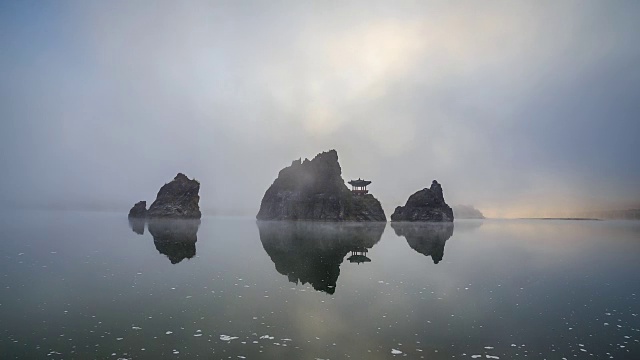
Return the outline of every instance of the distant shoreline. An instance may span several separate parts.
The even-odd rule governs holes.
[[[602,219],[594,218],[583,218],[579,217],[561,218],[550,217],[546,217],[544,218],[520,218],[518,219],[527,220],[585,220],[598,221],[602,221]]]

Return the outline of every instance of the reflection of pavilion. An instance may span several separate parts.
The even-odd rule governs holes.
[[[337,280],[340,274],[340,266],[347,255],[351,253],[348,260],[353,263],[360,263],[372,261],[366,256],[369,249],[375,245],[380,239],[387,223],[332,223],[272,221],[265,222],[257,221],[260,239],[265,250],[273,262],[278,273],[287,276],[288,280],[293,283],[311,284],[315,290],[331,294],[335,292]]]
[[[358,264],[366,262],[372,262],[370,261],[372,260],[365,255],[369,252],[367,248],[359,248],[351,251],[351,256],[346,260],[348,260],[352,263],[356,263]]]

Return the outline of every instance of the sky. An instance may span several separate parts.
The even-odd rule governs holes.
[[[159,188],[180,172],[201,181],[201,207],[207,214],[255,216],[264,193],[284,166],[330,149],[337,149],[344,179],[363,178],[371,180],[370,190],[381,202],[388,216],[413,193],[439,180],[448,204],[472,204],[491,217],[562,216],[585,210],[640,208],[640,44],[640,2],[634,1],[365,1],[268,1],[3,1],[0,9],[0,206],[127,211],[139,199],[152,203]]]

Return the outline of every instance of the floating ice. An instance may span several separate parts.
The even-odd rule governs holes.
[[[220,340],[225,341],[230,341],[236,339],[238,339],[238,337],[231,336],[227,335],[220,335]]]
[[[498,356],[486,355],[486,358],[491,359],[499,359],[499,358]]]
[[[135,330],[140,330],[143,328],[136,326],[132,326],[132,329]]]
[[[166,333],[164,334],[169,335],[173,333],[174,332],[170,331],[166,331]]]
[[[471,355],[471,358],[477,359],[475,358],[480,358],[483,356],[481,355]]]
[[[402,354],[402,351],[396,349],[392,349],[391,352],[391,354],[396,355]]]
[[[483,348],[490,350],[495,348],[491,346],[487,346]]]

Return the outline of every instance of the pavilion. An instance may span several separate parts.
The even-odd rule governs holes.
[[[358,180],[352,180],[348,182],[352,187],[352,193],[359,195],[364,195],[368,193],[368,191],[366,188],[370,183],[371,185],[371,181],[363,180],[359,178]]]

